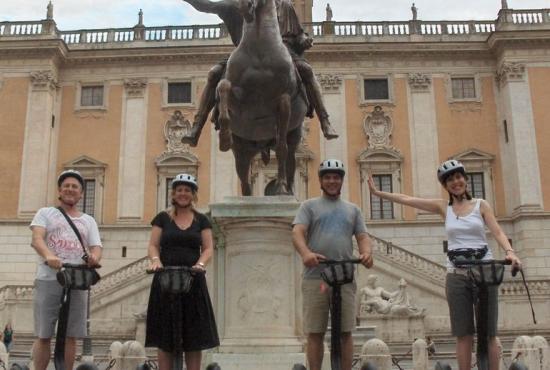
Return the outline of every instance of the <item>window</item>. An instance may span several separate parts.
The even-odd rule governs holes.
[[[483,172],[473,172],[468,174],[468,188],[471,194],[474,198],[478,198],[485,199],[486,196],[485,191],[484,176]]]
[[[84,107],[88,107],[92,106],[94,107],[99,106],[103,106],[104,88],[101,84],[97,86],[81,86],[81,96],[80,105]]]
[[[172,196],[171,195],[171,185],[173,178],[174,177],[166,177],[165,180],[166,181],[165,186],[165,209],[169,208],[171,205]]]
[[[365,100],[389,100],[389,86],[387,78],[378,78],[376,79],[364,79],[364,92]]]
[[[394,219],[393,203],[387,200],[384,200],[378,197],[371,194],[370,196],[370,200],[371,218],[375,220],[388,219]],[[388,192],[392,192],[392,175],[373,175],[374,182],[378,189],[382,191]]]
[[[95,179],[84,179],[84,193],[78,204],[79,209],[86,213],[86,214],[94,216],[95,208],[96,181]]]
[[[476,99],[475,82],[475,78],[451,78],[452,88],[452,99]]]
[[[168,85],[168,104],[191,103],[191,82],[169,82]]]

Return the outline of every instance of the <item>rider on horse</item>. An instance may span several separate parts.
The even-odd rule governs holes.
[[[326,109],[323,102],[319,84],[316,79],[311,66],[303,56],[304,51],[312,47],[312,39],[303,30],[290,0],[277,0],[278,19],[281,36],[291,56],[301,83],[304,85],[308,100],[320,120],[321,128],[326,139],[333,139],[339,136],[330,123]],[[223,21],[235,46],[239,45],[242,35],[243,19],[238,0],[224,0],[216,2],[205,0],[184,0],[201,12],[213,13],[219,16]],[[227,63],[227,58],[217,64],[209,71],[207,83],[202,94],[197,114],[194,118],[194,123],[190,137],[192,145],[196,145],[202,129],[207,119],[209,112],[216,106],[216,87],[224,75]],[[218,112],[216,108],[212,119],[218,129]],[[220,144],[231,139],[222,137],[220,132]],[[310,106],[307,116],[312,118],[312,110]]]

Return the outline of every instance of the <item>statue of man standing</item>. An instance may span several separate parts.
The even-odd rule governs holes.
[[[326,139],[333,139],[339,137],[330,123],[328,114],[323,102],[319,84],[316,79],[311,66],[303,56],[304,52],[312,46],[313,40],[303,29],[290,0],[277,0],[277,9],[280,32],[284,43],[287,47],[298,72],[299,77],[304,86],[309,102],[319,118],[322,131]],[[223,0],[215,2],[208,0],[182,0],[192,5],[197,11],[216,14],[222,19],[235,46],[239,44],[242,35],[243,19],[239,9],[239,0]],[[215,92],[216,86],[224,74],[228,59],[224,59],[217,64],[209,71],[207,82],[201,97],[197,113],[194,118],[193,127],[190,137],[191,145],[197,145],[198,139],[209,113],[216,105]],[[217,124],[218,112],[215,108],[212,120]],[[310,108],[307,115],[312,118],[312,109]],[[229,138],[220,137],[220,143]]]

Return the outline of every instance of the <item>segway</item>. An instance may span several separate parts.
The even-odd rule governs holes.
[[[469,278],[473,281],[475,288],[477,312],[476,313],[476,331],[477,335],[476,356],[477,366],[479,370],[489,370],[488,339],[489,339],[488,332],[489,311],[488,302],[488,288],[491,286],[498,286],[502,282],[505,265],[511,265],[511,261],[505,260],[480,260],[462,257],[458,256],[452,263],[457,267],[467,268]],[[521,273],[531,307],[533,320],[536,325],[535,313],[533,308],[529,291],[523,271],[524,270],[513,268],[511,272],[514,278],[519,270]],[[450,370],[451,368],[448,363],[437,361],[435,368],[437,370]],[[527,370],[526,366],[519,362],[513,362],[509,369],[520,370]]]
[[[82,280],[82,277],[77,277],[78,270],[95,270],[101,266],[90,267],[85,264],[75,264],[63,263],[62,268],[57,275],[57,280],[63,287],[63,293],[61,297],[60,308],[58,316],[58,320],[55,345],[54,350],[54,365],[56,370],[73,370],[71,369],[66,369],[65,362],[65,349],[67,329],[70,310],[71,298],[71,293],[75,280]],[[79,281],[78,285],[88,285],[87,289],[78,288],[78,290],[89,290],[93,284],[99,280],[99,276],[96,272],[97,280],[90,284],[87,284],[83,281]],[[79,367],[84,365],[85,369],[96,370],[97,366],[91,363],[80,364]],[[68,269],[72,269],[73,274],[69,273],[64,273]],[[87,261],[87,254],[83,259]],[[86,320],[90,320],[88,316]]]

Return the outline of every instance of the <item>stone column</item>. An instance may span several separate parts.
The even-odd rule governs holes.
[[[320,149],[320,161],[331,158],[339,159],[343,162],[345,167],[348,168],[347,136],[346,102],[344,82],[340,75],[326,74],[322,74],[318,76],[318,80],[322,88],[324,102],[332,125],[340,137],[336,139],[326,140],[320,130],[320,138],[321,142]],[[348,181],[344,181],[342,192],[343,199],[349,199],[349,185]]]
[[[147,121],[147,98],[146,89],[147,83],[145,79],[133,79],[124,81],[125,95],[124,93],[121,131],[120,154],[118,189],[118,222],[136,222],[141,220],[143,216],[144,199],[145,165]]]
[[[425,340],[420,338],[421,339],[416,339],[412,345],[412,350],[413,370],[425,370],[429,368],[428,353],[427,348],[427,344]]]
[[[440,187],[436,177],[436,170],[439,164],[439,154],[435,103],[431,76],[424,74],[417,73],[409,75],[408,79],[409,85],[409,104],[410,134],[412,161],[413,191],[414,195],[423,198],[440,198]],[[417,216],[424,218],[438,217],[426,213],[417,209]]]
[[[53,138],[53,116],[57,83],[57,79],[53,71],[49,70],[32,72],[30,77],[31,83],[28,95],[27,110],[21,172],[18,213],[19,217],[31,217],[38,209],[47,205],[48,187],[54,185],[52,181],[54,175],[49,173],[51,161],[55,161],[51,154],[51,142]]]
[[[361,362],[362,367],[366,367],[368,362],[369,363],[379,370],[391,370],[392,365],[391,356],[389,349],[386,343],[379,339],[375,338],[369,340],[363,345],[360,356]]]
[[[503,178],[505,190],[507,213],[519,213],[533,211],[542,211],[543,203],[540,179],[539,161],[537,149],[537,144],[530,89],[527,78],[527,73],[525,64],[504,62],[500,67],[497,73],[497,79],[500,89],[500,104],[502,108],[503,116],[507,123],[508,133],[508,141],[501,144]]]
[[[290,369],[294,363],[306,363],[300,338],[302,325],[301,321],[300,276],[302,268],[291,242],[291,223],[299,204],[293,197],[285,196],[276,197],[229,197],[223,202],[210,205],[212,216],[220,227],[224,237],[224,246],[217,250],[217,267],[214,291],[218,293],[216,316],[221,338],[221,344],[218,353],[212,353],[205,362],[215,361],[225,370],[243,370],[263,368],[273,370],[283,370]]]

